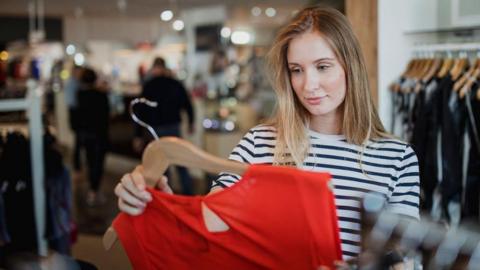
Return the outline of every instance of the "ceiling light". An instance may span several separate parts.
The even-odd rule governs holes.
[[[69,44],[66,48],[66,51],[67,55],[71,55],[75,54],[76,50],[75,46],[73,44]]]
[[[173,12],[170,10],[165,10],[161,13],[160,18],[161,16],[161,20],[166,21],[170,21],[173,17]]]
[[[74,61],[76,65],[81,66],[85,63],[85,58],[83,54],[81,53],[76,53],[74,57]]]
[[[255,6],[255,8],[254,6],[251,10],[251,13],[252,15],[258,17],[256,16],[260,16],[262,12],[261,8]]]
[[[248,44],[251,40],[251,35],[249,32],[245,31],[234,31],[231,36],[231,40],[234,44],[241,45]]]
[[[276,14],[276,10],[274,8],[270,7],[265,10],[265,14],[269,17],[274,17]]]
[[[184,28],[184,22],[181,20],[175,20],[172,25],[174,30],[179,31],[183,30]]]
[[[224,27],[222,28],[220,33],[223,38],[227,38],[230,37],[231,33],[231,29],[228,27]]]

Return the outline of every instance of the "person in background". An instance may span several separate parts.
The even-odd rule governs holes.
[[[89,206],[94,206],[102,203],[106,200],[100,192],[100,185],[104,170],[104,161],[108,146],[108,136],[110,109],[107,92],[101,89],[96,86],[97,76],[94,70],[89,68],[85,68],[81,75],[80,84],[80,89],[78,92],[78,112],[79,118],[78,129],[79,139],[82,145],[85,147],[88,167],[88,177],[90,186],[87,194],[86,201]]]
[[[78,136],[78,118],[77,97],[77,93],[79,89],[80,85],[80,79],[82,74],[83,68],[76,65],[72,68],[70,76],[66,84],[64,89],[65,93],[65,101],[68,108],[69,114],[69,124],[71,129],[73,133],[74,146],[73,153],[73,162],[74,170],[78,173],[81,169],[81,160],[80,155],[81,151],[81,147]]]
[[[331,173],[339,226],[343,261],[336,264],[339,269],[352,269],[345,261],[355,261],[361,253],[361,200],[367,194],[371,192],[383,195],[386,200],[385,206],[389,211],[419,220],[419,199],[420,193],[418,160],[411,146],[387,134],[380,120],[371,95],[367,72],[360,45],[346,17],[338,11],[330,8],[315,6],[301,10],[287,25],[280,29],[267,57],[270,79],[277,96],[277,108],[271,121],[251,129],[233,150],[230,159],[250,164],[290,165],[305,170],[317,172],[327,172]],[[145,180],[141,172],[143,167],[139,166],[131,173],[125,174],[115,189],[120,210],[131,215],[140,215],[153,197],[145,188]],[[213,182],[211,193],[220,191],[233,185],[241,179],[239,175],[223,173]],[[158,181],[156,187],[165,192],[171,191],[164,177]]]
[[[181,112],[186,111],[188,118],[188,131],[191,135],[194,131],[194,118],[193,109],[189,95],[186,90],[180,82],[171,76],[171,72],[166,66],[164,58],[157,57],[154,61],[151,69],[142,89],[142,96],[150,101],[154,101],[158,104],[156,108],[148,108],[145,106],[139,106],[139,115],[142,120],[152,126],[159,137],[170,136],[181,137],[180,129],[181,123]],[[185,167],[178,166],[176,167],[182,186],[182,193],[186,195],[193,195],[192,180],[188,171]],[[133,147],[138,153],[142,150],[146,142],[150,140],[144,129],[137,125],[136,130],[136,136]]]

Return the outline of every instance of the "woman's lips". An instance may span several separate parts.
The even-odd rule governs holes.
[[[307,103],[311,105],[317,105],[321,103],[324,98],[326,98],[326,96],[322,96],[324,97],[318,97],[306,98]]]

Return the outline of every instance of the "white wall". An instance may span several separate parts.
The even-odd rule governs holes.
[[[388,87],[402,72],[405,68],[412,55],[412,49],[415,44],[437,43],[437,36],[428,34],[410,34],[414,31],[422,31],[434,29],[438,27],[437,6],[437,0],[404,0],[400,1],[382,0],[378,0],[378,81],[379,103],[379,111],[380,117],[387,130],[390,129],[392,108],[391,104],[390,93]]]

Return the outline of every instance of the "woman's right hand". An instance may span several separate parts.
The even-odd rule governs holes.
[[[152,195],[146,190],[147,185],[142,173],[144,168],[139,164],[131,173],[125,174],[115,188],[115,193],[118,197],[118,206],[121,211],[133,216],[143,213],[146,206],[152,199]],[[167,178],[163,175],[162,178],[156,182],[155,188],[168,193],[173,193],[167,182]]]

